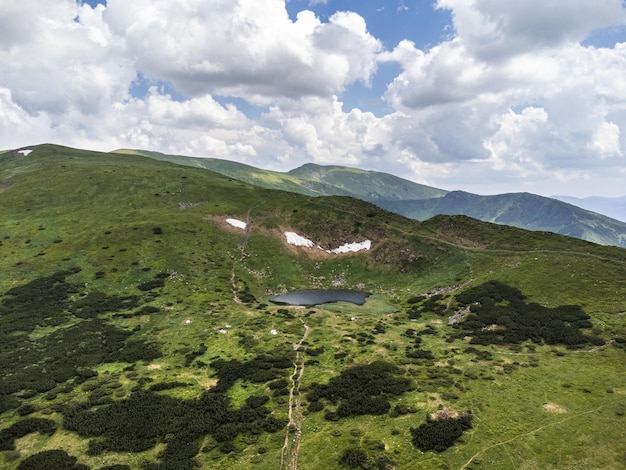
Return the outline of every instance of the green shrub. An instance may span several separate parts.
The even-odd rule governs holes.
[[[363,468],[368,462],[368,458],[366,453],[361,449],[355,448],[351,448],[343,451],[343,452],[338,462],[343,466],[350,468]]]
[[[434,450],[438,452],[442,452],[453,445],[456,440],[460,438],[464,431],[471,428],[472,415],[468,413],[455,418],[440,419],[432,420],[429,416],[426,422],[417,428],[410,428],[413,444],[422,451]]]

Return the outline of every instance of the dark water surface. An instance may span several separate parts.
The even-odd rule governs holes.
[[[316,289],[312,290],[307,290],[295,291],[275,297],[269,300],[274,303],[281,304],[303,306],[309,306],[327,303],[342,302],[349,302],[358,305],[363,305],[370,293],[360,291],[348,290],[329,290]]]

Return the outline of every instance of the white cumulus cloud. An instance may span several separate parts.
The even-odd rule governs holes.
[[[109,0],[104,18],[111,30],[124,39],[131,55],[137,59],[136,66],[151,78],[171,82],[177,90],[189,97],[209,93],[242,97],[254,102],[269,103],[273,98],[286,96],[296,98],[305,95],[324,95],[342,90],[351,83],[358,80],[368,81],[375,68],[375,56],[381,47],[380,42],[367,33],[363,19],[355,13],[336,13],[324,24],[309,11],[302,11],[294,22],[290,20],[283,0],[234,0],[214,2],[191,0],[182,3],[165,0]]]
[[[426,184],[451,189],[496,192],[526,190],[546,194],[557,192],[590,195],[600,188],[608,195],[620,195],[626,170],[626,41],[607,47],[595,47],[584,42],[599,29],[624,26],[626,9],[621,0],[437,0],[435,8],[451,12],[451,33],[426,50],[407,37],[385,51],[382,39],[371,34],[365,14],[341,10],[325,16],[306,10],[289,16],[285,0],[185,0],[111,0],[94,8],[75,0],[23,0],[0,2],[0,141],[3,149],[48,142],[100,150],[131,147],[181,154],[226,158],[276,170],[287,170],[307,162],[349,165],[389,172]],[[357,106],[343,106],[352,91],[380,85],[377,75],[383,67],[397,67],[379,96],[386,106],[384,113],[375,114]]]
[[[471,53],[482,59],[491,60],[509,57],[521,53],[536,52],[540,49],[558,47],[564,43],[581,41],[594,30],[623,23],[626,17],[621,0],[532,0],[514,1],[488,0],[437,0],[437,7],[452,10],[454,25],[458,37],[462,38]]]

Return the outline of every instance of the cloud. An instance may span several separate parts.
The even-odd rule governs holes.
[[[364,20],[355,13],[339,12],[331,16],[327,23],[323,23],[310,11],[300,11],[295,22],[290,20],[283,0],[246,0],[211,2],[192,0],[177,4],[166,0],[136,0],[130,3],[124,0],[109,0],[104,19],[115,34],[124,38],[130,54],[137,58],[136,67],[149,77],[169,82],[180,92],[189,97],[210,93],[244,98],[251,102],[266,104],[278,97],[322,96],[343,91],[346,86],[358,80],[367,82],[375,70],[376,64],[375,55],[382,47],[380,42],[367,33]]]
[[[181,102],[173,100],[170,96],[159,93],[156,88],[152,88],[146,102],[147,107],[146,112],[151,118],[152,122],[158,125],[181,129],[240,129],[249,125],[249,121],[244,114],[231,104],[223,106],[214,100],[210,95],[206,95]]]
[[[458,36],[462,38],[469,52],[481,60],[493,60],[510,57],[522,53],[535,52],[540,49],[557,47],[567,42],[580,42],[590,33],[597,29],[622,24],[626,18],[621,0],[528,0],[513,2],[505,2],[498,0],[437,0],[436,8],[452,10],[454,26]]]
[[[413,43],[405,40],[401,42],[392,52],[380,54],[379,61],[396,61],[402,65],[404,71],[395,78],[388,88],[386,98],[397,109],[405,110],[472,99],[482,93],[493,93],[507,86],[501,79],[501,72],[489,67],[471,56],[460,41],[453,40],[434,47],[427,53],[417,49]]]
[[[439,0],[436,6],[452,12],[454,35],[423,51],[408,38],[389,51],[369,32],[365,18],[354,12],[340,11],[323,20],[307,9],[290,19],[283,0],[235,0],[170,2],[165,0],[111,0],[94,8],[69,0],[26,0],[0,3],[0,139],[5,149],[46,141],[100,150],[131,147],[181,154],[226,158],[284,171],[307,162],[350,165],[394,173],[420,182],[450,189],[475,189],[488,183],[490,191],[524,189],[546,194],[556,184],[572,184],[593,191],[594,178],[600,178],[616,192],[622,191],[626,151],[626,42],[607,49],[581,44],[592,31],[625,21],[621,0],[530,0],[518,3],[489,0]],[[388,114],[378,116],[358,108],[345,111],[342,95],[353,86],[366,87],[381,80],[376,75],[380,63],[396,63],[400,71],[389,78],[384,95]],[[142,77],[147,84],[142,94],[130,94]],[[245,113],[254,104],[256,113]]]
[[[334,96],[329,98],[307,97],[298,102],[283,106],[275,106],[263,117],[268,126],[278,128],[286,146],[282,159],[283,163],[290,162],[295,166],[311,160],[321,164],[341,164],[355,166],[368,163],[370,156],[365,159],[365,154],[378,146],[385,137],[385,133],[379,130],[380,121],[371,113],[365,113],[356,108],[348,113],[343,112],[342,103]]]
[[[400,0],[397,7],[396,11],[401,12],[407,11],[410,9],[404,4],[404,0]]]
[[[40,114],[36,116],[31,115],[14,102],[12,95],[11,90],[7,88],[0,88],[0,133],[3,149],[20,147],[34,142],[34,136],[44,140],[48,134],[51,123],[46,114]]]
[[[624,164],[624,130],[626,125],[626,43],[618,44],[612,49],[581,46],[581,41],[594,29],[623,21],[624,15],[621,2],[609,1],[601,2],[577,1],[578,10],[574,9],[571,2],[551,1],[512,2],[439,0],[437,7],[452,9],[456,35],[427,51],[419,50],[411,41],[402,41],[393,50],[379,54],[379,61],[400,63],[402,71],[388,86],[385,98],[403,117],[393,125],[396,141],[403,145],[403,150],[423,162],[440,162],[450,183],[458,182],[470,175],[478,182],[520,179],[543,181],[551,174],[558,174],[561,180],[588,178],[592,171],[621,171]],[[448,167],[455,162],[459,170]]]
[[[103,7],[95,9],[68,1],[53,1],[25,0],[18,3],[5,1],[0,8],[0,17],[5,24],[0,28],[3,44],[0,56],[2,67],[2,77],[0,85],[11,89],[13,101],[30,113],[44,111],[57,115],[74,107],[87,114],[114,101],[125,99],[128,95],[128,84],[135,74],[130,62],[125,56],[120,39],[112,36],[100,18]]]
[[[597,153],[602,157],[619,157],[623,156],[620,146],[621,129],[614,122],[602,122],[597,128],[589,145],[592,151]]]

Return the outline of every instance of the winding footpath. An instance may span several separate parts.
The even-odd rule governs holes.
[[[293,372],[290,377],[291,385],[289,392],[288,413],[288,422],[283,446],[281,450],[281,457],[280,470],[284,470],[286,462],[290,462],[290,470],[296,470],[300,443],[304,418],[301,405],[300,382],[304,372],[305,364],[305,353],[300,348],[309,335],[309,328],[302,318],[299,319],[305,329],[303,335],[297,343],[293,343],[293,347],[296,353],[294,361],[294,367]],[[239,247],[239,259],[233,259],[231,274],[231,287],[233,292],[234,300],[237,304],[242,304],[241,299],[237,296],[238,290],[236,275],[236,268],[238,263],[243,263],[247,255],[247,247],[250,235],[250,215],[253,208],[250,208],[247,213],[244,239],[242,243]],[[296,432],[293,443],[290,447],[290,431]]]
[[[519,434],[503,441],[492,444],[482,449],[473,455],[459,470],[467,470],[474,460],[482,454],[496,447],[505,445],[518,439],[531,436],[544,429],[559,425],[582,416],[594,413],[608,406],[615,404],[617,400],[611,402],[589,410],[575,414],[564,419],[546,424],[530,431]]]
[[[304,420],[301,405],[300,382],[304,372],[305,364],[305,353],[299,350],[301,346],[308,336],[310,329],[300,317],[300,320],[304,327],[304,334],[298,342],[292,345],[296,353],[293,372],[290,377],[291,385],[289,392],[288,415],[288,422],[283,446],[281,450],[281,457],[280,470],[283,470],[287,461],[291,461],[290,470],[297,470],[298,454],[302,431],[302,424]],[[293,429],[295,435],[292,446],[290,448],[290,433]],[[290,458],[286,458],[288,453],[291,453]]]
[[[242,243],[239,247],[240,251],[240,255],[239,259],[234,259],[233,262],[231,272],[231,287],[233,294],[233,298],[234,302],[238,304],[242,304],[242,302],[237,295],[238,289],[236,278],[236,267],[237,263],[243,263],[247,255],[246,251],[250,235],[250,215],[253,208],[249,208],[246,216],[245,227],[245,237]]]

